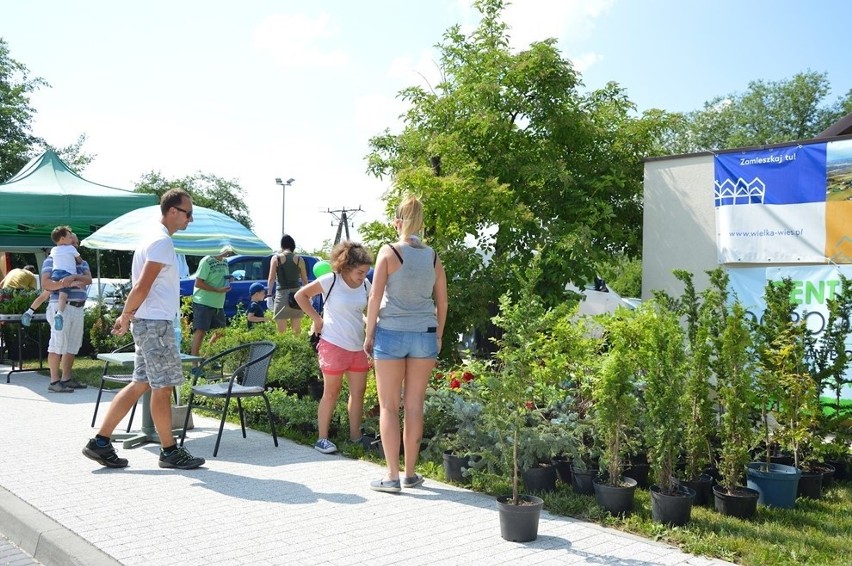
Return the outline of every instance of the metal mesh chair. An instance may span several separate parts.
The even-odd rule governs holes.
[[[241,398],[259,396],[264,399],[275,447],[278,443],[270,403],[265,391],[268,372],[276,345],[269,341],[261,341],[236,346],[204,360],[195,371],[189,395],[187,412],[179,444],[183,445],[194,398],[197,395],[224,399],[221,421],[214,449],[213,456],[217,456],[220,442],[231,399],[236,398],[243,438],[246,438],[245,420]],[[228,377],[222,369],[236,364],[237,366]],[[198,385],[200,378],[208,382]]]
[[[96,403],[94,409],[91,426],[95,428],[96,419],[105,383],[109,382],[113,383],[128,384],[132,381],[132,366],[129,373],[115,374],[109,371],[110,362],[105,362],[103,372],[100,383]],[[112,353],[128,352],[134,350],[134,342],[130,343],[113,350]],[[131,411],[126,432],[130,432],[136,408],[135,404]]]

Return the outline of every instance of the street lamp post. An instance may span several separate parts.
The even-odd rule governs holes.
[[[296,179],[290,178],[283,182],[281,178],[275,178],[276,184],[282,186],[282,214],[281,233],[282,237],[285,233],[285,210],[286,187],[289,187]]]

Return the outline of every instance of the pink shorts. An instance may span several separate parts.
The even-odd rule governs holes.
[[[369,370],[370,366],[366,353],[362,350],[356,351],[350,351],[320,339],[318,347],[319,362],[321,371],[324,375],[335,376],[339,376],[346,372],[365,372]]]

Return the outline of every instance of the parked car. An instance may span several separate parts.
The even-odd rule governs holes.
[[[89,285],[84,309],[89,310],[94,308],[100,302],[111,309],[116,309],[122,306],[126,297],[130,290],[131,284],[129,279],[111,278],[93,278],[92,284]]]
[[[627,308],[631,310],[635,309],[638,305],[624,299],[614,291],[608,288],[602,280],[599,279],[594,282],[585,285],[582,291],[572,284],[567,284],[565,289],[582,295],[579,309],[579,313],[583,315],[595,315],[614,312],[619,308]]]
[[[244,312],[248,309],[250,302],[249,287],[256,282],[260,282],[265,286],[268,279],[270,262],[273,255],[261,256],[237,255],[226,258],[229,266],[229,272],[233,277],[231,281],[231,290],[226,294],[224,308],[227,319],[233,317],[241,307]],[[195,283],[195,273],[192,277],[180,280],[180,296],[189,296],[193,294]],[[314,264],[322,259],[313,256],[301,255],[300,257],[304,258],[309,281],[314,281],[313,268]]]

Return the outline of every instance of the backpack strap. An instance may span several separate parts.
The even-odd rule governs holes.
[[[389,246],[400,261],[400,265],[404,263],[403,259],[401,255],[394,245],[390,244],[389,245]],[[437,262],[437,254],[435,250],[433,250],[433,267],[435,267]]]
[[[326,294],[324,298],[324,303],[327,303],[329,297],[331,292],[332,291],[337,279],[337,274],[335,271],[333,274],[333,280],[328,292]]]
[[[390,244],[389,245],[390,247],[394,253],[398,258],[400,262],[400,264],[401,264],[405,263],[401,255],[394,245]]]

